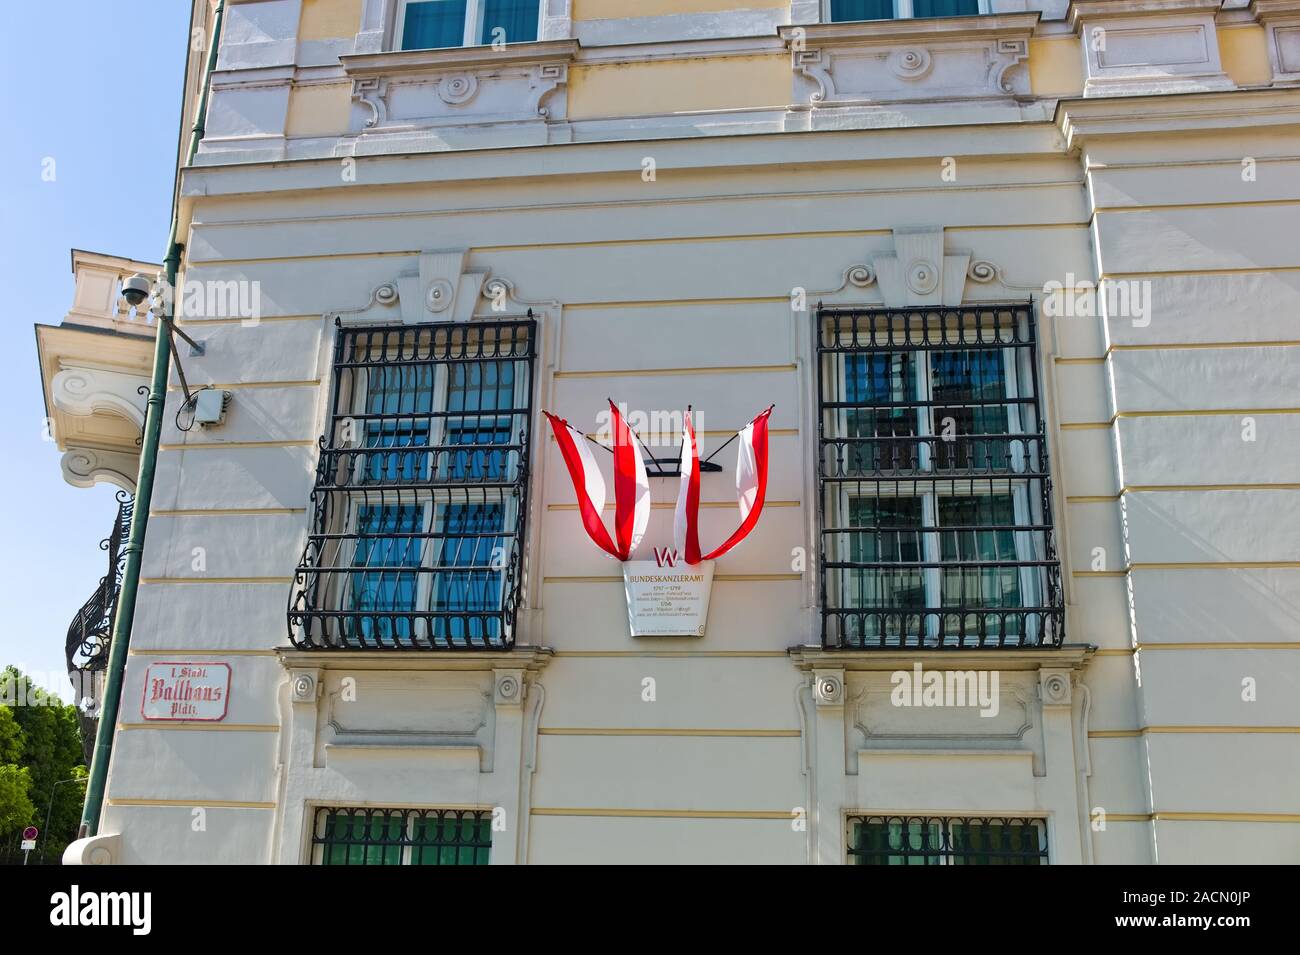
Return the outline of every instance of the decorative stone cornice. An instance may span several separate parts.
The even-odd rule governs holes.
[[[481,47],[352,54],[340,58],[346,78],[351,79],[354,108],[350,131],[357,135],[349,147],[356,153],[446,149],[450,141],[468,147],[483,144],[484,126],[512,123],[517,146],[566,138],[563,121],[567,118],[567,85],[570,66],[579,48],[575,40],[551,40],[507,45],[503,50]]]
[[[1251,15],[1260,22],[1266,23],[1282,19],[1300,18],[1300,0],[1251,0],[1248,9]]]
[[[833,106],[870,107],[891,103],[1003,98],[1030,93],[1027,69],[1028,43],[1041,14],[1037,12],[993,16],[944,18],[924,21],[896,20],[780,27],[779,33],[791,54],[796,80],[792,99],[797,109]]]
[[[1041,18],[1041,11],[973,16],[956,16],[916,20],[904,19],[840,22],[784,26],[777,30],[789,49],[794,49],[801,40],[810,45],[833,42],[839,45],[860,44],[864,45],[893,44],[907,40],[930,41],[982,38],[1032,33]]]
[[[100,483],[109,483],[124,489],[134,495],[139,463],[138,455],[125,452],[73,447],[68,449],[61,458],[61,469],[64,480],[75,487],[88,488]]]
[[[282,666],[288,671],[315,670],[323,672],[328,670],[429,672],[438,671],[516,671],[529,674],[540,672],[554,657],[554,649],[540,646],[517,646],[513,649],[498,651],[460,651],[414,650],[407,652],[360,650],[333,651],[301,650],[290,647],[277,648],[275,652]]]
[[[54,376],[50,384],[51,400],[57,409],[71,415],[85,416],[100,413],[110,413],[122,416],[143,429],[147,397],[139,391],[145,380],[130,373],[83,367],[65,367]]]
[[[1222,0],[1071,0],[1066,13],[1066,19],[1078,33],[1083,22],[1100,18],[1111,19],[1138,17],[1175,13],[1217,13],[1223,5]]]
[[[1071,148],[1078,148],[1093,140],[1103,138],[1141,137],[1159,134],[1281,126],[1294,127],[1300,124],[1296,114],[1300,107],[1300,88],[1276,88],[1170,96],[1159,95],[1101,99],[1063,99],[1057,104],[1055,120]]]
[[[346,73],[351,78],[374,75],[397,76],[432,72],[493,69],[524,64],[572,61],[580,46],[576,40],[550,40],[507,44],[499,51],[489,46],[465,47],[352,54],[339,57]]]
[[[846,671],[891,671],[910,668],[917,662],[934,669],[993,670],[1078,670],[1085,666],[1098,649],[1092,645],[1067,644],[1059,648],[1021,648],[966,650],[827,650],[820,647],[807,645],[792,647],[787,651],[792,662],[802,671],[820,672],[840,669]]]
[[[477,315],[488,317],[521,313],[530,308],[545,310],[559,306],[553,301],[526,301],[517,297],[514,284],[502,276],[491,276],[489,269],[470,267],[468,249],[423,251],[419,254],[417,268],[405,270],[373,289],[366,304],[353,308],[341,309],[324,314],[326,320],[342,319],[351,324],[400,321],[409,325],[433,321],[470,321]]]
[[[1086,75],[1083,94],[1090,97],[1203,92],[1236,88],[1221,66],[1215,17],[1222,7],[1222,0],[1070,0],[1066,20],[1082,38]]]
[[[1300,0],[1252,0],[1248,10],[1266,30],[1266,44],[1275,85],[1300,85]]]

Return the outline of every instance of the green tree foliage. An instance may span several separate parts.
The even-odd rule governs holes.
[[[0,848],[16,847],[23,827],[34,824],[45,829],[45,813],[50,812],[49,830],[41,832],[40,847],[47,859],[58,858],[66,844],[76,837],[85,787],[77,782],[55,786],[56,782],[86,776],[75,708],[39,688],[29,685],[23,673],[9,666],[0,678],[3,689],[0,697],[13,703],[0,706]]]
[[[4,831],[6,844],[21,835],[21,830],[26,826],[31,824],[36,812],[29,796],[31,785],[30,772],[28,768],[10,764],[0,765],[0,831]]]

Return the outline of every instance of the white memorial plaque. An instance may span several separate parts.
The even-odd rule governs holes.
[[[662,556],[657,561],[632,561],[623,563],[623,569],[631,635],[635,637],[704,636],[714,567],[712,560],[690,567],[671,554]]]

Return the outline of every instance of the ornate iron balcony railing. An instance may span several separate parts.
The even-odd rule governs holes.
[[[99,543],[108,556],[108,571],[89,598],[78,611],[68,629],[65,650],[68,672],[76,682],[77,675],[104,669],[107,664],[113,621],[125,563],[125,547],[129,535],[134,505],[133,497],[127,491],[119,491],[116,495],[118,510],[110,536]]]
[[[1040,408],[1035,327],[1030,304],[954,308],[822,309],[817,312],[820,590],[823,646],[835,649],[1057,647],[1063,638],[1063,595],[1053,533],[1049,458]]]
[[[78,611],[68,629],[65,645],[67,671],[74,690],[84,754],[88,766],[93,752],[102,672],[106,669],[114,620],[125,564],[125,550],[133,517],[134,498],[124,490],[117,492],[118,510],[110,536],[100,542],[100,548],[108,554],[108,570],[90,597]]]
[[[1047,827],[1044,819],[1028,817],[989,818],[853,815],[848,817],[849,839],[847,854],[851,865],[1047,865],[1049,860]]]
[[[288,610],[289,638],[301,648],[380,649],[503,649],[512,646],[521,591],[536,323],[528,319],[338,329],[329,427],[322,439],[311,511],[312,524]]]

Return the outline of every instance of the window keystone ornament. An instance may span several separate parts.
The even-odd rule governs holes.
[[[454,291],[450,282],[445,279],[438,279],[430,284],[426,293],[426,306],[430,312],[440,313],[449,308],[454,299]]]

